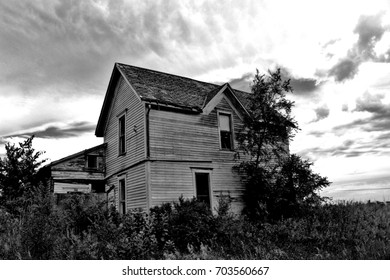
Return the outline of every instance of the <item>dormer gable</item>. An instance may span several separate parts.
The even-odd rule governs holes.
[[[249,115],[248,111],[246,109],[242,103],[240,101],[235,94],[235,92],[228,83],[223,84],[225,85],[220,86],[220,88],[215,92],[217,93],[211,93],[212,96],[209,96],[205,103],[204,107],[203,108],[203,114],[204,114],[208,115],[221,101],[224,98],[235,111],[238,116],[239,116],[242,120],[244,115]]]

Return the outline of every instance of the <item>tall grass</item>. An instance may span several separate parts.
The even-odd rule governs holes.
[[[178,202],[153,208],[148,213],[136,211],[120,216],[116,211],[86,195],[78,195],[67,198],[60,207],[54,206],[49,198],[33,205],[20,215],[15,216],[0,208],[0,259],[7,259],[390,259],[390,205],[378,204],[349,203],[327,204],[312,209],[299,218],[284,219],[274,223],[261,223],[230,213],[228,201],[221,201],[221,206],[214,215],[201,203],[195,200],[185,200],[181,198]]]

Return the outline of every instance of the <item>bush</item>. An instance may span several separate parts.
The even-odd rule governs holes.
[[[20,220],[14,217],[3,209],[0,208],[0,226],[1,224],[0,231],[0,259],[22,259],[21,250],[20,236],[21,226]]]
[[[0,208],[0,259],[7,259],[390,259],[390,205],[376,204],[350,203],[326,204],[310,208],[304,215],[280,220],[272,223],[251,220],[244,216],[234,215],[228,211],[229,205],[227,201],[220,201],[221,208],[216,211],[217,215],[213,215],[205,205],[195,199],[187,200],[181,198],[175,203],[155,207],[148,213],[140,211],[133,211],[122,216],[113,208],[104,207],[87,196],[71,196],[59,208],[53,207],[51,199],[43,199],[38,203],[33,203],[19,216]]]

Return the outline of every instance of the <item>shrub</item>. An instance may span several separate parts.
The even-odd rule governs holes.
[[[204,204],[195,199],[187,200],[181,198],[175,203],[155,207],[148,213],[140,211],[132,211],[122,216],[113,208],[108,208],[86,196],[71,196],[59,209],[52,206],[50,198],[38,199],[19,215],[14,215],[0,208],[0,259],[196,259],[390,259],[390,205],[376,204],[350,203],[326,204],[313,207],[303,215],[280,220],[272,223],[251,220],[244,216],[233,215],[229,210],[228,200],[220,202],[221,208],[215,210],[218,215],[214,215]]]
[[[0,231],[0,259],[22,259],[21,250],[22,252],[20,238],[21,225],[20,220],[14,217],[6,211],[0,207],[0,226],[1,224]]]
[[[154,207],[151,211],[154,218],[155,230],[156,237],[158,241],[158,246],[161,250],[165,247],[168,241],[172,241],[176,249],[181,253],[189,253],[189,246],[191,246],[197,251],[200,249],[201,245],[208,245],[212,237],[214,226],[214,218],[209,208],[203,203],[195,199],[187,200],[180,196],[178,202],[174,202],[172,206],[169,204],[165,204],[161,206]]]

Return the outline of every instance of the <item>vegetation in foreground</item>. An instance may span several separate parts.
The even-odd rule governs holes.
[[[285,219],[272,223],[257,222],[250,221],[243,216],[235,216],[228,211],[229,203],[223,200],[217,214],[213,215],[200,201],[179,199],[174,205],[168,204],[153,208],[149,214],[137,211],[121,216],[113,209],[108,209],[88,195],[72,195],[62,202],[61,207],[53,207],[51,199],[45,198],[38,203],[31,205],[19,215],[14,215],[1,208],[0,213],[0,259],[390,259],[390,205],[353,203],[329,204],[313,208],[302,217]]]
[[[58,206],[54,205],[51,192],[37,171],[38,155],[32,148],[31,138],[18,146],[6,144],[7,157],[0,160],[0,259],[390,259],[390,205],[353,203],[331,204],[308,203],[290,199],[297,207],[283,207],[284,196],[274,200],[280,207],[275,208],[266,207],[267,211],[257,212],[259,216],[249,215],[235,216],[229,210],[229,197],[221,198],[218,208],[215,215],[201,202],[180,198],[177,203],[163,205],[154,208],[148,213],[137,211],[120,216],[115,209],[107,208],[107,203],[95,201],[91,195],[71,195]],[[267,214],[270,209],[278,209],[278,215]],[[307,174],[298,170],[297,174]],[[283,209],[288,209],[287,216]]]

